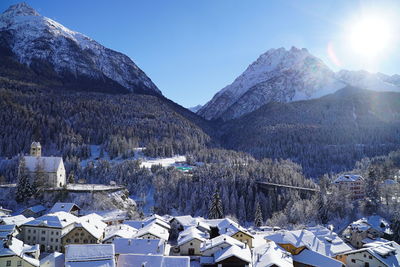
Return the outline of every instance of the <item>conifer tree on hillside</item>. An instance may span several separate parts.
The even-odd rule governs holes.
[[[254,224],[257,228],[258,227],[262,226],[263,222],[261,207],[259,201],[257,201],[255,207],[255,215]]]
[[[378,209],[380,201],[379,188],[379,179],[376,168],[375,166],[371,165],[368,170],[368,174],[366,182],[366,187],[365,189],[367,200],[365,207],[368,214],[372,214],[376,212]]]
[[[222,202],[220,196],[219,189],[216,189],[216,190],[212,197],[209,207],[209,216],[207,216],[211,219],[219,219],[223,218],[223,209]]]
[[[18,176],[16,194],[15,198],[18,203],[21,203],[25,201],[30,198],[33,194],[33,189],[29,180],[30,180],[27,167],[26,168],[26,163],[24,158],[22,157],[20,160],[18,171]]]
[[[44,173],[44,169],[43,164],[44,163],[39,160],[35,168],[35,175],[34,180],[32,186],[32,194],[37,194],[43,187],[45,183],[46,176]]]
[[[398,243],[400,243],[400,211],[397,211],[394,215],[392,220],[391,227],[391,228],[393,232],[393,240],[397,242]]]

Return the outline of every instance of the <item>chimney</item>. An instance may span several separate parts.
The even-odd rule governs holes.
[[[141,228],[145,227],[144,226],[144,223],[142,221]]]
[[[128,244],[130,247],[131,243],[131,239],[128,240]]]

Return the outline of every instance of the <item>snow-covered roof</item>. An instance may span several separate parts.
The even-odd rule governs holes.
[[[24,210],[23,213],[24,213],[28,211],[35,213],[39,213],[45,211],[46,209],[47,208],[42,205],[36,205],[31,207],[30,207]]]
[[[103,236],[105,228],[107,227],[107,224],[102,221],[103,218],[100,215],[93,213],[78,218],[77,222],[75,223],[75,227],[82,227],[88,231],[91,235],[98,239],[99,239]]]
[[[181,234],[179,235],[178,240],[178,246],[180,246],[194,239],[196,239],[202,242],[205,241],[205,238],[203,233],[195,228],[187,228],[192,230],[188,231],[186,231],[183,235]]]
[[[387,185],[397,185],[398,183],[398,182],[392,179],[387,179],[383,181],[382,184]]]
[[[342,175],[338,177],[338,178],[334,180],[334,183],[347,182],[354,182],[360,180],[364,180],[364,179],[361,175],[349,174],[345,174],[347,175]]]
[[[218,236],[209,240],[206,240],[205,244],[202,246],[200,250],[203,251],[213,248],[222,244],[225,243],[232,246],[232,245],[236,245],[241,247],[245,247],[245,244],[227,235],[222,235]]]
[[[43,169],[43,171],[48,172],[57,172],[58,169],[61,164],[63,164],[63,161],[61,157],[41,157],[29,156],[25,156],[25,162],[27,169],[31,172],[35,172],[37,168],[38,164],[40,164]]]
[[[369,229],[370,228],[372,228],[380,232],[388,234],[392,234],[392,229],[391,231],[389,222],[382,217],[378,215],[373,215],[368,217],[360,219],[352,223],[351,223],[349,227],[354,230],[365,231]]]
[[[53,228],[63,228],[73,223],[79,222],[78,221],[78,217],[66,212],[58,212],[50,214],[49,214],[42,216],[30,221],[23,224],[23,226],[41,226]]]
[[[63,253],[55,252],[50,254],[44,258],[40,260],[40,266],[43,267],[55,267],[64,266],[65,258],[65,257]]]
[[[6,209],[1,206],[0,207],[0,212],[8,213],[8,214],[12,212],[12,210]]]
[[[231,257],[235,257],[240,259],[248,263],[252,262],[251,261],[251,252],[249,248],[250,247],[241,247],[234,245],[232,245],[216,252],[214,255],[214,259],[215,263],[217,263],[227,259]]]
[[[305,249],[298,254],[292,256],[294,261],[297,262],[301,263],[307,266],[321,266],[338,267],[342,267],[343,263],[330,257],[311,250]]]
[[[15,231],[17,226],[13,224],[9,224],[11,225],[0,225],[0,232],[4,232],[13,233]]]
[[[71,212],[73,209],[77,209],[80,210],[80,207],[78,206],[74,203],[64,203],[58,202],[56,203],[55,203],[49,212],[49,213],[53,213],[61,211],[67,212]]]
[[[114,262],[114,255],[115,253],[113,244],[76,244],[72,245],[65,246],[65,257],[66,265],[67,267],[67,262],[82,262],[95,261],[110,260]],[[99,264],[95,266],[100,266]]]
[[[138,238],[142,237],[143,235],[150,234],[154,236],[164,240],[168,240],[169,236],[169,234],[168,230],[158,224],[152,222],[142,228],[138,229],[136,236]]]
[[[103,241],[104,242],[109,239],[112,238],[116,237],[125,238],[133,238],[137,232],[137,229],[125,224],[119,224],[117,225],[111,225],[106,227],[105,230],[105,237]]]
[[[32,217],[28,217],[28,218],[23,215],[15,215],[17,216],[13,216],[0,218],[0,222],[3,224],[8,225],[12,224],[15,225],[20,226],[30,221],[34,220],[34,218]]]
[[[241,226],[237,223],[228,218],[226,218],[223,220],[218,224],[219,234],[225,234],[231,236],[237,233],[238,232],[242,232],[249,236],[253,238],[253,235],[246,229]]]
[[[155,266],[160,267],[190,267],[190,258],[186,256],[170,256],[148,255],[119,255],[117,267],[143,267],[141,266],[151,267]]]
[[[391,242],[376,242],[365,244],[363,248],[345,253],[344,252],[345,255],[367,251],[368,252],[376,258],[387,266],[390,267],[395,267],[400,266],[400,245],[393,241],[389,241]]]
[[[165,249],[165,241],[160,239],[142,239],[122,238],[118,238],[113,241],[115,248],[115,254],[134,254],[155,255],[164,255]]]
[[[13,237],[9,240],[0,240],[0,257],[7,256],[17,256],[21,258],[29,263],[34,266],[39,266],[39,260],[28,255],[27,253],[31,253],[39,250],[39,245],[36,245],[32,246],[24,244],[21,240],[17,240],[19,239]]]
[[[304,247],[329,257],[332,257],[340,253],[351,250],[351,247],[344,242],[337,234],[321,226],[311,227],[307,229],[290,231],[284,230],[279,231],[266,235],[265,239],[273,241],[278,244],[291,244],[297,248]]]
[[[119,210],[113,210],[111,211],[96,211],[97,214],[103,217],[103,222],[110,222],[115,221],[126,220],[127,216],[127,211]]]
[[[253,254],[253,267],[268,267],[272,266],[285,267],[289,267],[293,266],[293,260],[291,254],[280,247],[279,247],[275,242],[271,241],[255,248]]]
[[[184,216],[179,216],[173,217],[171,221],[175,219],[183,228],[186,228],[194,226],[201,228],[207,231],[210,231],[210,226],[206,221],[204,218],[200,217],[193,218],[192,216],[188,215]]]

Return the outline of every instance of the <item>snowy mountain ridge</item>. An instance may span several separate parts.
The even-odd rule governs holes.
[[[20,3],[10,7],[0,15],[0,34],[6,39],[9,46],[12,51],[16,56],[19,62],[31,66],[36,60],[49,62],[57,74],[62,75],[67,72],[75,77],[82,75],[96,79],[108,78],[116,82],[131,92],[139,91],[154,94],[161,94],[160,90],[130,58],[123,54],[112,50],[105,47],[88,37],[82,34],[69,29],[57,22],[41,15],[25,3]]]
[[[333,72],[322,60],[312,55],[305,49],[300,49],[293,47],[289,50],[282,48],[269,50],[263,54],[244,71],[240,76],[235,79],[233,83],[220,90],[210,101],[199,110],[198,114],[209,120],[217,119],[230,120],[251,112],[270,102],[287,102],[317,98],[332,93],[349,85],[366,89],[380,91],[400,91],[400,78],[396,76],[389,76],[382,74],[372,74],[365,71],[351,71],[343,70],[337,73]]]

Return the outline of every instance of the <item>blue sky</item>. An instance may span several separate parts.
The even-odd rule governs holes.
[[[219,90],[229,84],[253,62],[259,55],[272,48],[295,46],[301,48],[305,47],[313,54],[321,59],[334,70],[342,68],[354,70],[363,69],[391,74],[400,73],[400,51],[398,43],[388,48],[373,62],[366,63],[362,57],[354,57],[344,36],[355,17],[366,10],[378,10],[381,17],[387,14],[400,14],[400,1],[353,1],[349,0],[299,1],[266,1],[204,0],[198,1],[158,0],[126,1],[88,0],[83,1],[63,0],[51,1],[37,0],[25,1],[43,15],[51,18],[71,29],[85,34],[109,48],[125,53],[152,79],[165,96],[186,107],[206,103]],[[328,47],[333,47],[340,62],[339,67],[328,53]],[[10,5],[21,1],[1,0],[0,7],[2,11]]]

